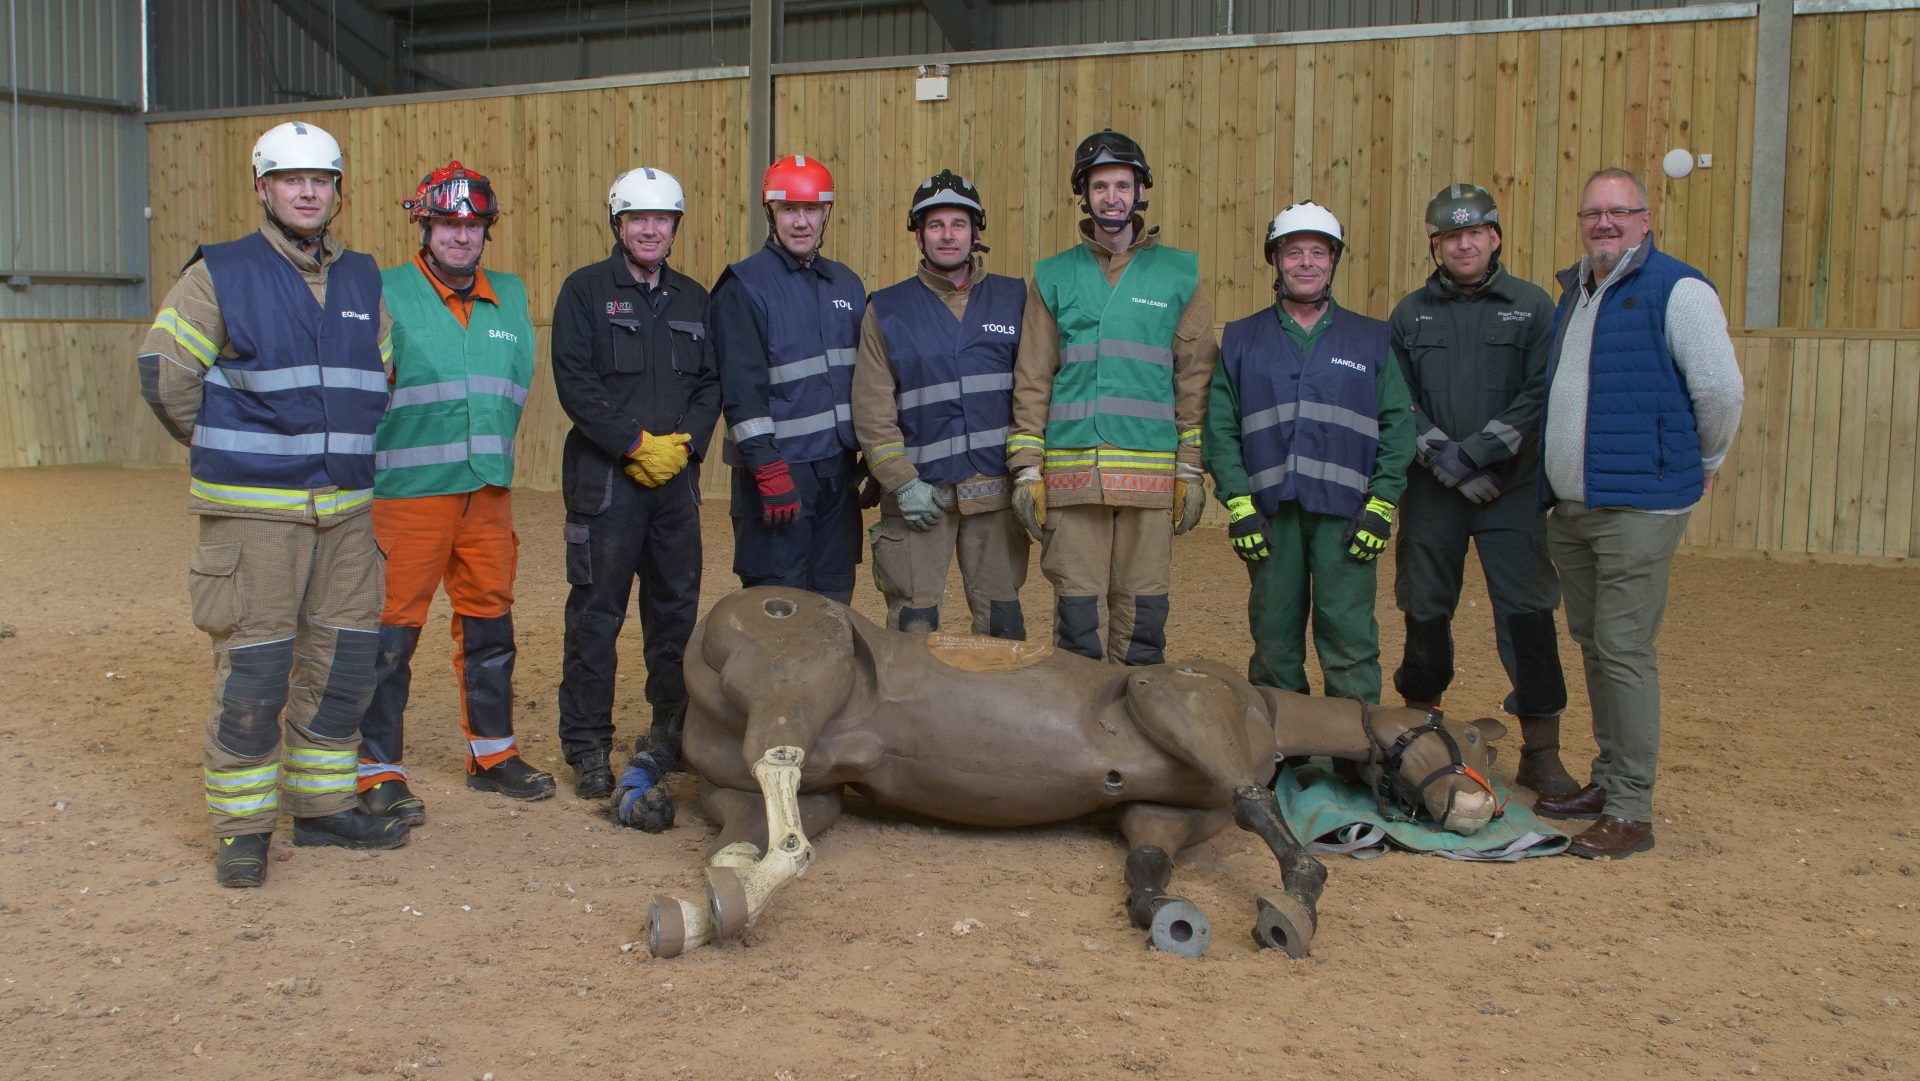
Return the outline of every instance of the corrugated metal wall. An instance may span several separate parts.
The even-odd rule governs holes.
[[[146,134],[136,114],[111,103],[139,107],[142,65],[138,0],[0,0],[0,81],[7,89],[0,101],[0,251],[0,271],[32,278],[31,286],[0,285],[0,319],[122,317],[147,315],[147,243],[143,209],[146,171]],[[15,103],[14,88],[29,96],[35,92],[98,99],[92,103]],[[78,277],[123,275],[143,279],[130,283],[59,281],[62,274]]]
[[[147,0],[153,59],[153,109],[212,109],[364,96],[366,88],[342,69],[325,43],[298,26],[271,0]]]
[[[1437,22],[1687,6],[1685,0],[996,0],[996,47],[1010,48]],[[366,89],[334,63],[324,39],[301,29],[270,0],[148,0],[153,14],[155,109],[194,110],[295,102],[308,97],[360,97]],[[745,65],[748,61],[747,23],[740,18],[711,17],[702,25],[696,5],[687,21],[669,27],[594,36],[513,41],[513,19],[527,16],[528,5],[501,5],[498,40],[487,44],[420,48],[411,57],[458,84],[471,87],[527,84],[679,69]],[[827,12],[808,13],[800,2],[789,4],[779,59],[800,62],[945,53],[955,49],[920,0],[843,0]],[[574,21],[580,26],[656,16],[656,4],[601,5],[549,9],[547,23]],[[432,21],[427,14],[396,8],[401,38],[474,27],[473,19]],[[712,0],[711,12],[739,9],[739,0]]]

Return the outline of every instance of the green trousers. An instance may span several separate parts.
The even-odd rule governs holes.
[[[1247,610],[1254,647],[1248,670],[1251,683],[1310,694],[1305,669],[1305,635],[1310,614],[1314,646],[1322,668],[1327,697],[1351,697],[1378,704],[1381,688],[1378,625],[1375,616],[1377,574],[1374,563],[1358,563],[1347,557],[1348,520],[1301,511],[1296,503],[1286,503],[1268,520],[1271,555],[1264,561],[1248,564],[1251,586]]]

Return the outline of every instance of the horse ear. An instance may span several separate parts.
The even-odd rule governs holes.
[[[1489,717],[1483,717],[1470,722],[1468,726],[1478,731],[1484,742],[1491,743],[1505,737],[1508,733],[1507,727],[1497,719]]]

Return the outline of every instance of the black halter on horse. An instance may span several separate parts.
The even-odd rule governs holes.
[[[1428,711],[1422,724],[1408,728],[1389,746],[1384,747],[1373,726],[1371,704],[1360,700],[1362,725],[1369,742],[1369,764],[1380,767],[1370,783],[1379,814],[1387,821],[1415,821],[1428,812],[1424,800],[1426,790],[1434,783],[1447,776],[1465,776],[1483,788],[1494,801],[1494,818],[1504,814],[1504,803],[1484,776],[1465,764],[1458,741],[1445,725],[1442,711],[1435,709]],[[1434,770],[1416,786],[1401,775],[1404,756],[1412,744],[1427,734],[1436,734],[1448,748],[1450,762]],[[1450,792],[1447,807],[1435,820],[1443,824],[1451,814],[1455,794]]]

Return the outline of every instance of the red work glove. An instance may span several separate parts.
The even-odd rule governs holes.
[[[792,524],[798,520],[800,512],[800,499],[791,478],[788,464],[781,458],[757,468],[753,472],[763,508],[763,522],[771,527]]]

